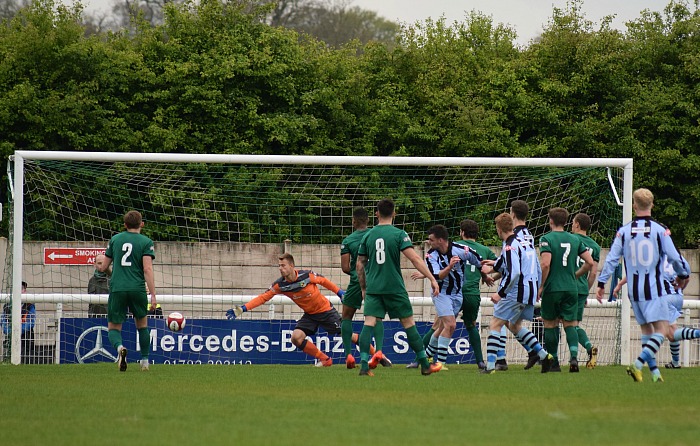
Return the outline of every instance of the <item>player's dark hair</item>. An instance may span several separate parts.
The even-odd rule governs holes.
[[[283,260],[287,261],[290,265],[294,266],[295,264],[294,257],[289,253],[284,253],[278,257],[278,260],[282,261]]]
[[[26,281],[22,281],[21,284],[21,288],[23,289],[27,289],[28,285]]]
[[[511,204],[511,211],[517,219],[525,221],[529,212],[529,205],[523,200],[514,200]]]
[[[142,221],[142,216],[139,211],[131,210],[126,213],[124,217],[124,222],[128,230],[129,229],[136,229],[140,228]]]
[[[503,232],[506,233],[512,232],[514,224],[513,219],[509,213],[503,213],[498,215],[495,219],[495,224],[498,229]]]
[[[431,236],[431,234],[435,236],[435,238],[446,240],[450,239],[449,238],[449,233],[447,229],[444,225],[438,224],[439,225],[435,225],[428,229],[427,234]]]
[[[579,224],[580,229],[584,231],[588,231],[591,227],[592,226],[592,222],[591,217],[584,213],[579,213],[577,214],[576,214],[573,220]]]
[[[392,217],[395,209],[394,203],[390,198],[386,198],[379,201],[377,205],[377,211],[381,217],[387,218]]]
[[[355,221],[361,225],[367,225],[369,221],[369,218],[367,210],[363,207],[358,206],[353,209],[353,212],[352,216]]]
[[[567,225],[569,215],[568,211],[564,208],[560,207],[557,207],[550,209],[548,215],[553,224],[559,227],[563,227]]]
[[[469,219],[465,219],[460,224],[460,230],[464,233],[464,237],[474,239],[478,238],[479,231],[479,227],[476,221]]]

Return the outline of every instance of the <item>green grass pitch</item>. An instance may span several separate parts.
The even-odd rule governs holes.
[[[311,366],[255,365],[218,366],[204,365],[152,365],[150,372],[142,372],[132,363],[126,373],[119,373],[115,364],[0,366],[0,445],[164,445],[168,444],[215,445],[309,445],[374,443],[380,445],[434,444],[439,445],[620,445],[695,445],[700,444],[700,369],[664,370],[665,384],[653,384],[646,369],[643,383],[634,383],[621,366],[600,367],[575,374],[563,373],[541,374],[538,368],[525,372],[521,365],[493,375],[479,375],[474,365],[450,365],[449,370],[427,377],[398,364],[390,369],[377,368],[375,377],[360,377],[357,370],[348,370],[342,365],[319,369]]]

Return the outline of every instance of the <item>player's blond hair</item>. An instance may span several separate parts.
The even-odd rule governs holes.
[[[495,218],[495,222],[496,226],[501,232],[506,233],[512,232],[514,223],[513,224],[513,219],[510,214],[506,213],[501,213]]]
[[[639,210],[645,211],[650,210],[653,205],[654,199],[653,193],[649,190],[645,188],[640,188],[635,190],[633,194],[633,202]]]

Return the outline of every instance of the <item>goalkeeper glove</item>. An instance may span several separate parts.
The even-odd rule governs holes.
[[[338,297],[342,299],[344,297],[345,291],[341,289],[338,289],[340,290],[336,293]]]
[[[234,320],[238,318],[242,315],[242,313],[247,311],[247,309],[245,305],[241,306],[235,306],[235,307],[228,310],[227,309],[226,315],[229,320]]]

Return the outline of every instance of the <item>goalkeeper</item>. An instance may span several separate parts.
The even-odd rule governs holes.
[[[244,305],[229,309],[226,313],[228,319],[235,319],[241,316],[243,312],[249,311],[269,301],[277,294],[282,294],[292,299],[304,312],[303,316],[298,320],[292,334],[292,343],[302,351],[318,360],[317,366],[327,367],[332,365],[332,359],[316,347],[307,337],[315,334],[320,326],[331,335],[339,335],[341,331],[341,317],[335,308],[331,306],[330,301],[320,293],[317,285],[321,285],[342,298],[345,292],[328,279],[309,270],[296,270],[294,259],[291,254],[285,253],[278,258],[278,265],[281,277],[275,281],[267,291],[254,298]]]

